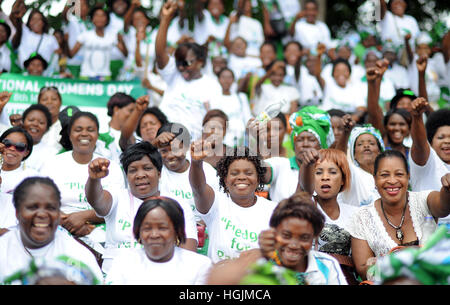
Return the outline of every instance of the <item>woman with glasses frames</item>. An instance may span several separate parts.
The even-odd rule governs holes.
[[[0,137],[0,147],[1,173],[2,183],[0,189],[2,193],[12,193],[14,189],[24,178],[37,175],[36,171],[30,168],[25,167],[23,161],[29,157],[33,149],[33,140],[30,134],[26,130],[21,127],[16,126],[5,131]]]
[[[221,88],[217,80],[202,74],[202,70],[205,65],[206,59],[206,49],[196,43],[187,42],[179,44],[173,56],[170,56],[166,49],[167,45],[167,33],[172,20],[179,8],[176,2],[170,0],[162,7],[160,27],[157,34],[155,47],[157,67],[162,78],[167,84],[167,90],[165,90],[161,103],[159,107],[167,117],[170,122],[180,123],[187,127],[194,140],[200,138],[202,133],[202,120],[208,109],[211,102],[217,98],[221,91]]]

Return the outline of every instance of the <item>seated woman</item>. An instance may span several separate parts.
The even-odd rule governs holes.
[[[252,250],[242,255],[237,259],[212,268],[207,284],[218,285],[256,285],[347,285],[347,282],[336,259],[325,253],[312,250],[314,239],[318,238],[325,221],[323,214],[314,206],[309,193],[299,192],[294,195],[281,201],[273,212],[270,221],[270,229],[261,232],[259,241],[260,249]]]
[[[0,283],[13,274],[27,267],[32,259],[48,259],[66,256],[72,258],[73,267],[87,265],[94,274],[98,282],[103,282],[103,276],[93,254],[69,235],[66,231],[58,227],[60,219],[61,195],[58,188],[52,180],[46,177],[29,177],[21,182],[14,191],[13,199],[19,226],[0,237]]]
[[[175,200],[164,197],[157,197],[145,201],[140,205],[133,222],[133,237],[144,247],[134,251],[124,252],[116,258],[110,272],[105,280],[107,284],[118,285],[200,285],[205,284],[206,277],[212,264],[208,257],[177,247],[181,243],[185,243],[186,239],[183,209]]]
[[[203,167],[203,160],[211,151],[211,145],[201,139],[191,144],[191,162],[189,178],[193,193],[196,207],[208,229],[210,241],[208,255],[214,263],[223,260],[237,258],[241,252],[258,247],[258,236],[261,231],[267,228],[270,216],[276,204],[254,193],[262,189],[265,170],[261,162],[261,158],[252,153],[247,147],[240,147],[234,148],[233,154],[223,157],[217,165],[217,175],[219,179],[220,187],[223,191],[215,190],[206,179]]]
[[[300,168],[300,184],[304,190],[313,196],[315,204],[325,217],[325,225],[320,234],[318,239],[315,240],[315,250],[329,254],[338,260],[349,284],[357,284],[354,266],[351,256],[351,237],[346,228],[351,217],[356,212],[358,208],[349,204],[338,202],[338,194],[350,188],[351,184],[351,175],[346,155],[342,151],[335,149],[322,149],[318,151],[314,149],[308,149],[303,152],[302,160],[302,164]]]
[[[23,127],[30,134],[33,139],[33,151],[25,162],[25,166],[33,169],[39,172],[45,162],[49,158],[53,158],[58,152],[58,150],[41,141],[44,135],[49,129],[52,123],[52,119],[48,108],[41,104],[32,104],[22,113]]]
[[[107,275],[120,252],[129,252],[128,250],[142,247],[133,237],[131,225],[138,209],[144,201],[161,194],[159,190],[162,165],[162,159],[156,148],[147,142],[139,142],[126,149],[121,157],[121,164],[126,174],[129,188],[105,189],[100,181],[107,179],[110,174],[109,170],[112,164],[109,160],[102,158],[96,158],[89,163],[89,176],[85,188],[86,199],[97,215],[103,218],[106,224],[106,240],[105,251],[102,257],[103,261],[102,269]],[[183,206],[187,235],[186,242],[180,243],[183,248],[195,249],[197,234],[195,227],[194,217],[189,206]]]
[[[104,220],[98,217],[89,205],[85,196],[84,187],[88,177],[88,166],[89,162],[96,158],[101,157],[95,151],[96,146],[99,134],[99,124],[96,116],[89,112],[78,111],[71,116],[67,128],[61,137],[61,144],[67,150],[57,155],[45,163],[42,168],[40,174],[52,178],[58,186],[62,195],[61,204],[61,225],[69,231],[74,236],[81,239],[97,252],[102,253],[103,249],[101,243],[105,241],[105,232],[102,227]],[[110,174],[108,178],[102,181],[103,187],[110,189],[124,188],[125,184],[124,175],[119,165],[113,162],[109,168]]]
[[[24,129],[22,127],[16,126],[17,127],[12,127],[5,131],[0,137],[0,149],[2,161],[1,164],[1,177],[3,182],[0,189],[2,193],[8,193],[12,194],[15,188],[24,178],[37,175],[37,171],[30,168],[25,167],[23,161],[27,160],[27,159],[33,151],[33,140],[30,134]]]
[[[386,254],[392,249],[398,246],[409,246],[418,245],[423,233],[421,225],[425,217],[430,215],[435,219],[448,216],[450,212],[450,172],[441,177],[442,186],[440,192],[432,191],[408,192],[410,174],[406,159],[402,153],[394,150],[387,150],[379,155],[376,159],[374,167],[374,179],[380,198],[373,201],[370,205],[362,207],[354,214],[347,230],[352,234],[352,254],[356,269],[363,280],[367,279],[367,271],[369,266],[373,264],[376,258]]]

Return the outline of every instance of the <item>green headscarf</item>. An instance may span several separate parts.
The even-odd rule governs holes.
[[[250,269],[249,274],[242,278],[239,284],[242,285],[297,285],[296,272],[292,270],[282,266],[277,265],[276,263],[270,260],[260,259],[251,266]]]
[[[290,126],[292,127],[291,138],[291,142],[294,148],[294,143],[295,137],[305,131],[312,132],[318,140],[320,144],[321,148],[328,148],[334,141],[334,135],[331,131],[331,122],[330,115],[325,111],[320,109],[315,106],[308,106],[303,108],[297,112],[292,114],[289,119]]]
[[[406,277],[414,279],[425,285],[448,285],[450,281],[450,234],[447,230],[446,226],[442,224],[430,238],[422,248],[407,248],[390,254],[390,255],[379,258],[375,266],[379,274],[379,278],[378,282],[381,283],[401,277]]]

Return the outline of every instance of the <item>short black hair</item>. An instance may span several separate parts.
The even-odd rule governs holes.
[[[152,107],[150,107],[145,110],[140,117],[138,124],[136,128],[136,133],[140,138],[141,136],[140,127],[142,118],[146,115],[148,114],[152,114],[153,115],[157,118],[161,125],[162,126],[168,123],[170,123],[169,122],[166,116],[158,107],[154,106]]]
[[[46,33],[48,33],[49,29],[49,24],[47,19],[43,13],[38,9],[37,8],[33,8],[30,13],[28,17],[28,19],[26,25],[29,29],[30,27],[31,18],[32,18],[34,14],[39,13],[41,16],[43,20],[44,24],[43,32]]]
[[[338,58],[334,61],[333,62],[332,72],[332,76],[334,75],[335,69],[337,65],[341,63],[345,64],[348,68],[351,75],[352,69],[350,63],[346,60],[342,58]]]
[[[97,10],[101,10],[104,11],[107,17],[107,21],[105,26],[109,25],[110,21],[110,11],[109,9],[105,9],[103,6],[97,5],[96,4],[89,12],[89,17],[91,22],[93,21],[93,17],[95,13]]]
[[[319,235],[323,228],[325,223],[325,217],[314,204],[312,200],[311,195],[305,192],[298,192],[288,198],[281,201],[273,211],[272,215],[269,222],[270,227],[275,228],[282,223],[283,220],[287,218],[293,217],[306,220],[310,222],[313,227],[315,237]]]
[[[440,109],[432,112],[428,117],[425,125],[427,134],[427,137],[430,144],[431,144],[434,137],[438,129],[443,126],[450,126],[450,109]]]
[[[408,162],[404,154],[401,152],[397,150],[385,150],[385,151],[379,154],[378,155],[375,160],[374,165],[374,174],[372,175],[376,176],[377,173],[379,168],[379,164],[383,159],[388,158],[397,158],[401,159],[405,167],[406,172],[409,174],[409,169]]]
[[[174,54],[174,56],[176,60],[185,60],[188,50],[192,50],[196,57],[196,59],[203,62],[203,67],[206,63],[207,57],[207,48],[203,46],[196,43],[190,42],[187,42],[179,44]]]
[[[0,19],[0,26],[3,26],[5,29],[7,35],[6,40],[7,41],[8,41],[11,34],[11,28],[5,21],[5,20]]]
[[[256,191],[262,191],[264,187],[264,177],[267,169],[263,166],[262,159],[260,156],[253,152],[246,146],[239,146],[230,149],[230,153],[221,158],[216,165],[217,175],[219,178],[219,183],[220,187],[225,193],[229,194],[229,190],[225,183],[229,168],[232,163],[237,160],[246,160],[252,163],[255,167],[257,173],[258,179],[258,186]]]
[[[32,53],[29,58],[25,60],[23,64],[24,64],[25,69],[28,69],[28,67],[31,63],[32,61],[37,60],[41,61],[41,62],[43,66],[43,70],[46,70],[48,66],[48,62],[39,54],[37,53]]]
[[[159,207],[163,209],[166,213],[170,219],[174,227],[176,236],[178,240],[181,244],[185,243],[186,239],[184,213],[182,208],[178,202],[170,198],[164,197],[157,197],[147,200],[142,203],[139,208],[134,219],[133,228],[133,233],[136,240],[140,241],[140,229],[143,221],[148,213],[152,210]]]
[[[132,103],[136,102],[134,98],[131,96],[122,92],[118,92],[113,95],[110,98],[107,103],[107,115],[111,117],[113,117],[112,116],[114,112],[114,107],[117,106],[121,108],[125,107]]]
[[[286,51],[287,47],[292,44],[294,44],[298,46],[300,50],[303,50],[303,46],[299,41],[293,40],[291,40],[286,43],[285,43],[283,47],[283,51]]]
[[[410,98],[411,102],[417,98],[417,96],[409,89],[400,88],[396,90],[396,92],[395,96],[391,99],[390,104],[390,109],[396,109],[398,103],[401,98],[406,97]]]
[[[273,41],[267,40],[265,41],[261,44],[259,49],[261,50],[264,46],[268,45],[272,48],[276,55],[277,51],[277,47],[276,45]]]
[[[331,117],[335,116],[340,117],[342,118],[343,116],[347,114],[347,113],[339,109],[331,109],[327,111],[330,116]]]
[[[228,67],[225,67],[223,68],[218,72],[217,77],[221,77],[220,76],[223,72],[227,71],[231,72],[231,73],[233,77],[234,78],[235,78],[235,74],[234,74],[233,70]]]
[[[122,153],[120,157],[121,166],[127,175],[129,165],[133,162],[141,160],[144,156],[148,156],[153,165],[157,168],[158,172],[161,172],[162,168],[162,158],[159,152],[156,147],[155,147],[150,143],[146,141],[142,141],[127,147]]]
[[[87,117],[89,118],[96,124],[97,128],[97,133],[99,133],[99,123],[98,119],[93,113],[85,111],[76,111],[70,119],[67,125],[63,127],[60,133],[61,137],[60,142],[64,149],[68,151],[73,149],[73,146],[70,139],[70,135],[71,129],[75,121],[81,117]]]
[[[276,118],[279,119],[282,123],[285,129],[287,129],[288,125],[287,127],[287,123],[286,116],[282,113],[281,112],[276,116],[273,118],[276,119]]]
[[[27,144],[27,148],[25,148],[29,151],[28,155],[23,158],[22,161],[26,160],[31,154],[33,149],[33,140],[30,134],[23,128],[19,126],[14,126],[16,127],[12,127],[3,132],[1,136],[0,137],[0,142],[2,142],[9,134],[14,133],[16,132],[21,133],[25,136]]]
[[[18,184],[14,190],[13,194],[13,198],[12,198],[14,206],[17,210],[20,206],[21,202],[27,197],[28,188],[36,184],[44,184],[50,186],[54,191],[56,197],[61,207],[61,195],[59,189],[52,179],[48,177],[34,176],[25,178],[22,182]]]
[[[47,125],[46,130],[50,130],[49,129],[52,124],[52,118],[50,113],[47,107],[41,104],[32,104],[23,112],[22,117],[23,121],[25,121],[26,117],[33,111],[38,110],[36,111],[41,111],[44,115],[46,119],[47,123]]]
[[[228,117],[222,110],[218,109],[210,109],[205,115],[202,122],[202,126],[203,126],[210,120],[215,117],[217,117],[221,118],[225,120],[225,128],[227,127],[228,123]]]
[[[391,109],[385,114],[384,119],[384,126],[387,126],[389,119],[393,114],[397,114],[403,117],[410,129],[412,122],[412,117],[409,111],[406,110],[401,108],[397,108],[395,109]]]

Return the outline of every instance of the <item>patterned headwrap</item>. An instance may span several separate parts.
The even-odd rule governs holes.
[[[403,249],[378,259],[376,265],[379,276],[378,284],[401,277],[412,278],[425,285],[448,285],[450,282],[450,234],[447,230],[445,225],[439,227],[422,248],[411,247]]]
[[[365,134],[370,134],[374,136],[376,138],[380,148],[380,152],[383,152],[385,149],[384,142],[382,138],[381,134],[378,129],[374,128],[371,124],[364,124],[366,125],[355,127],[351,132],[348,143],[348,147],[350,148],[350,152],[351,158],[353,162],[356,166],[359,166],[358,162],[355,159],[354,153],[355,145],[357,139],[360,135]]]
[[[327,112],[320,109],[315,106],[308,106],[303,108],[297,112],[292,114],[289,119],[290,126],[292,127],[291,137],[291,141],[294,148],[294,141],[296,136],[305,131],[311,132],[318,140],[320,144],[321,148],[327,148],[335,141],[333,132],[330,132],[331,128],[331,121],[330,116]]]
[[[101,284],[100,279],[98,279],[87,265],[81,262],[63,255],[51,260],[40,258],[31,260],[31,261],[28,267],[13,274],[4,280],[3,285],[19,284],[24,285],[35,285],[40,280],[47,277],[58,277],[63,278],[76,284],[77,285],[97,285]]]

